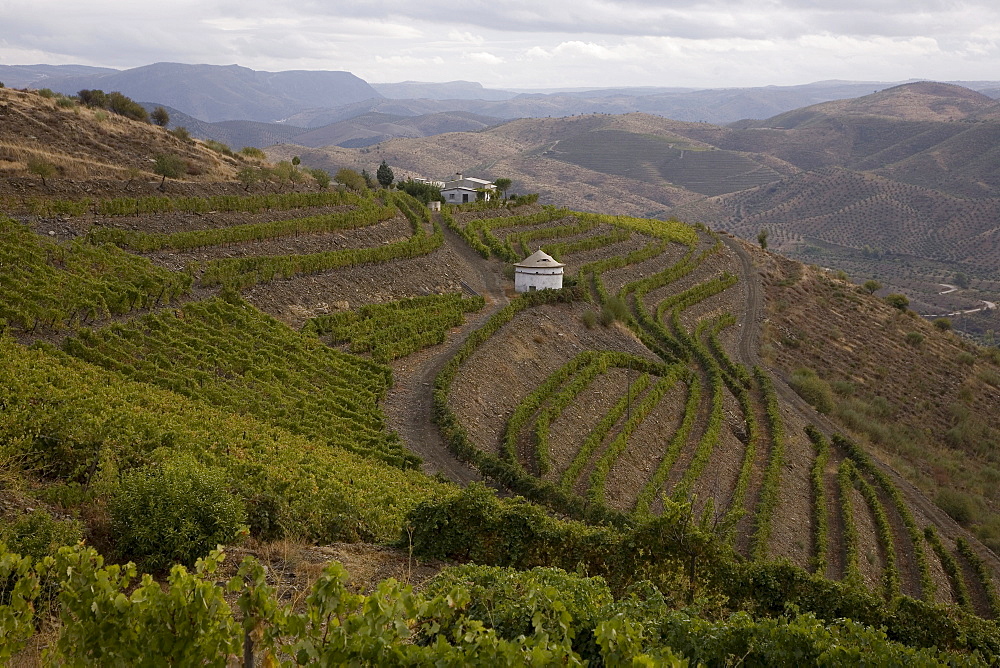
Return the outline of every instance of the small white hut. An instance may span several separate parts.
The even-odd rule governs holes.
[[[515,265],[514,276],[515,292],[519,293],[547,289],[561,289],[563,280],[564,264],[559,262],[541,250],[539,250]]]

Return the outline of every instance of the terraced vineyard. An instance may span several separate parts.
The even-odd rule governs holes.
[[[50,201],[42,213],[69,216],[86,230],[73,241],[53,241],[5,218],[0,297],[9,338],[58,342],[65,353],[47,344],[32,352],[7,337],[4,342],[5,394],[7,440],[28,448],[22,455],[55,475],[56,488],[84,485],[90,500],[121,471],[191,455],[231,472],[233,483],[247,475],[242,494],[251,510],[251,531],[272,538],[287,534],[323,540],[391,538],[399,532],[405,512],[439,485],[412,469],[420,463],[387,424],[380,404],[392,382],[392,369],[371,359],[335,350],[261,312],[242,299],[233,288],[275,280],[277,272],[266,268],[282,263],[282,277],[343,267],[372,266],[431,251],[442,241],[422,206],[401,194],[381,199],[336,192],[286,195]],[[321,247],[346,232],[375,230],[402,218],[411,235],[408,240],[330,251]],[[142,231],[181,211],[207,218],[203,227],[172,234]],[[163,249],[193,250],[218,258],[175,272],[161,265]],[[261,255],[267,239],[307,239],[316,253],[291,257]],[[220,225],[210,218],[213,212],[237,212],[242,216]],[[235,270],[225,256],[239,245],[245,250]],[[439,336],[410,342],[408,352],[441,341]],[[373,475],[397,491],[389,494],[370,482]],[[197,286],[221,283],[225,286],[210,292]],[[266,216],[270,222],[244,221],[255,216]],[[127,216],[128,228],[117,225],[120,216]],[[414,326],[430,317],[424,309]],[[253,469],[244,457],[260,459]],[[86,417],[96,405],[106,406]]]
[[[247,510],[249,532],[258,541],[289,537],[313,541],[397,539],[455,487],[417,472],[447,472],[455,457],[469,463],[479,475],[571,517],[602,525],[586,532],[640,532],[687,506],[697,529],[752,563],[782,558],[890,606],[906,597],[948,603],[985,618],[997,614],[997,558],[825,418],[797,402],[755,346],[765,308],[749,250],[731,238],[685,223],[582,213],[551,207],[443,211],[437,220],[405,194],[284,200],[128,202],[145,211],[124,226],[112,205],[93,200],[70,216],[81,229],[75,241],[48,240],[11,219],[3,227],[10,249],[0,272],[0,303],[12,305],[1,347],[4,373],[0,436],[34,472],[48,502],[98,516],[123,475],[193,462],[220,472]],[[564,290],[514,295],[503,279],[507,267],[539,246],[561,259],[568,271]],[[276,298],[284,290],[314,298],[307,317],[292,316]],[[164,218],[182,211],[207,220],[187,222],[184,231],[164,232]],[[403,391],[430,396],[426,407],[413,395],[402,409],[387,396]],[[350,305],[330,286],[361,284]],[[97,545],[113,551],[115,536],[95,535]],[[226,207],[240,218],[213,219],[211,212]]]
[[[940,541],[937,549],[927,542],[924,529],[941,520],[908,500],[901,487],[857,445],[824,420],[825,434],[818,430],[809,414],[791,410],[775,389],[775,381],[753,355],[729,356],[762,314],[744,283],[757,277],[728,273],[738,260],[730,246],[708,230],[655,221],[593,216],[554,209],[535,215],[472,219],[445,215],[449,225],[479,254],[508,261],[529,250],[524,240],[554,252],[573,274],[562,305],[546,304],[540,296],[518,297],[470,340],[437,379],[435,405],[439,423],[456,453],[514,489],[579,517],[622,522],[659,513],[662,495],[695,500],[696,511],[739,551],[755,560],[784,555],[827,577],[853,582],[890,600],[902,594],[931,601],[974,601],[977,614],[991,615],[992,578],[976,567],[978,552],[963,557],[964,542]],[[949,558],[966,564],[956,570],[946,565]]]

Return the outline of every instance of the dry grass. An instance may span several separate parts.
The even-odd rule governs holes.
[[[46,98],[33,92],[0,89],[0,175],[8,179],[30,177],[29,160],[41,160],[54,166],[58,170],[54,179],[86,180],[97,179],[124,179],[136,170],[147,176],[153,176],[153,161],[158,154],[173,153],[182,157],[188,165],[186,179],[201,181],[232,180],[235,173],[236,160],[218,155],[196,142],[183,142],[160,128],[101,110],[93,110],[82,107],[60,107],[56,98]]]

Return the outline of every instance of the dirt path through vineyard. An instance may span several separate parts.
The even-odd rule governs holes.
[[[472,332],[479,328],[494,314],[508,303],[499,264],[483,259],[448,228],[443,227],[445,242],[461,263],[459,270],[467,286],[484,297],[488,304],[480,312],[468,314],[464,325],[456,332],[452,332],[444,344],[431,347],[397,361],[393,364],[394,384],[387,396],[383,407],[391,427],[397,432],[409,448],[424,460],[423,469],[428,474],[440,473],[448,479],[461,484],[481,480],[480,474],[472,467],[456,458],[449,450],[432,418],[434,379]]]

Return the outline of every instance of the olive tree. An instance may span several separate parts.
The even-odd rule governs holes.
[[[162,177],[159,190],[163,191],[166,178],[178,178],[184,173],[185,165],[183,159],[179,156],[175,154],[158,154],[155,159],[154,172]]]
[[[169,114],[165,108],[161,106],[154,109],[150,116],[153,123],[161,127],[166,127],[170,120]]]

